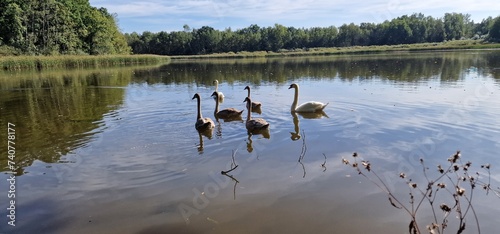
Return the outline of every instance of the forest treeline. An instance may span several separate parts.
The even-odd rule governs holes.
[[[146,31],[142,33],[121,33],[118,27],[117,15],[109,13],[106,8],[97,8],[90,5],[89,0],[1,0],[0,5],[0,55],[46,55],[69,54],[76,55],[131,54],[188,55],[249,51],[273,51],[328,47],[337,47],[408,44],[430,42],[439,42],[464,39],[481,39],[500,42],[500,16],[495,18],[489,17],[479,22],[472,21],[469,14],[455,13],[447,13],[440,19],[418,13],[406,15],[379,23],[344,24],[340,26],[302,28],[288,27],[278,24],[271,27],[261,27],[255,24],[248,27],[236,30],[231,29],[219,30],[206,26],[192,30],[188,25],[184,25],[184,30],[168,32],[163,31],[155,33]]]
[[[483,39],[489,41],[500,41],[500,17],[493,18],[489,17],[477,23],[471,20],[469,14],[455,13],[446,13],[442,19],[415,13],[411,15],[406,15],[381,23],[344,24],[338,28],[334,26],[305,28],[286,27],[277,23],[272,27],[261,27],[254,25],[234,31],[230,28],[221,31],[208,26],[197,29],[191,29],[188,25],[184,25],[184,30],[168,32],[163,31],[156,33],[146,31],[141,34],[134,32],[125,34],[126,39],[134,54],[191,55],[247,51],[275,51],[322,47],[337,47],[408,44],[430,42],[439,42],[464,39]]]
[[[110,13],[104,8],[97,8],[90,5],[89,0],[0,0],[0,55],[10,55],[14,54],[37,55],[74,54],[88,54],[92,55],[111,54],[130,54],[131,50],[117,25],[116,15]]]

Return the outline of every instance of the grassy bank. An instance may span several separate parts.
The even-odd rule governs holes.
[[[171,59],[195,59],[218,58],[241,58],[264,57],[295,56],[327,55],[346,54],[380,53],[382,52],[399,51],[415,51],[438,50],[478,49],[500,49],[500,43],[489,43],[478,40],[456,40],[458,41],[453,41],[437,43],[425,43],[411,44],[393,45],[371,46],[334,47],[324,48],[310,48],[290,50],[281,50],[277,52],[268,51],[270,52],[262,51],[248,52],[246,51],[234,53],[234,52],[211,54],[205,55],[171,56]]]
[[[112,67],[117,66],[130,65],[147,64],[151,65],[168,62],[171,59],[167,56],[147,55],[110,55],[108,56],[68,55],[66,56],[10,56],[0,57],[0,66],[3,70],[10,71],[33,70],[60,69],[87,68]]]

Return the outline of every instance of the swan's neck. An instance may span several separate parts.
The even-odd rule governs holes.
[[[199,97],[197,97],[197,119],[201,119],[202,118],[201,109],[201,101]]]
[[[296,112],[291,112],[293,117],[294,129],[296,134],[299,134],[300,132],[299,124],[299,120],[298,116]]]
[[[218,113],[219,111],[219,94],[217,93],[215,102],[216,102],[214,114]]]
[[[251,114],[252,108],[251,101],[252,100],[248,99],[247,104],[247,113],[248,111],[247,116],[247,122],[251,120]]]
[[[248,88],[248,95],[247,95],[250,99],[250,88]]]
[[[295,110],[297,106],[298,101],[299,89],[298,87],[294,87],[295,89],[294,99],[292,104],[291,109],[292,112],[295,111]]]

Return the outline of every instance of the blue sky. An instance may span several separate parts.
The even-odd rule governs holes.
[[[122,32],[136,32],[141,33],[145,31],[157,32],[162,31],[183,31],[183,25],[187,24],[192,28],[199,28],[203,26],[209,26],[221,30],[228,28],[235,30],[247,27],[252,24],[256,24],[262,27],[272,26],[276,23],[288,26],[309,28],[317,26],[324,27],[333,25],[338,27],[345,23],[352,23],[370,22],[379,23],[405,14],[422,13],[427,16],[443,17],[445,13],[457,12],[470,14],[473,21],[478,22],[489,16],[495,17],[500,15],[500,0],[456,0],[452,1],[446,0],[90,0],[91,6],[107,8],[109,12],[118,14],[118,23]]]

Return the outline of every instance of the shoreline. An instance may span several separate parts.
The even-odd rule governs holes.
[[[55,69],[68,69],[91,68],[104,68],[134,65],[154,65],[162,63],[166,63],[170,61],[170,56],[152,55],[104,55],[100,56],[84,55],[60,55],[58,56],[0,56],[0,67],[2,71],[37,71]]]
[[[378,54],[388,52],[407,52],[430,51],[472,50],[493,50],[500,49],[500,43],[486,43],[480,40],[462,40],[458,41],[454,41],[435,43],[404,44],[398,45],[366,46],[336,47],[312,48],[306,48],[290,50],[281,50],[277,52],[267,51],[255,51],[253,52],[243,51],[235,53],[233,52],[199,55],[176,55],[168,56],[173,60],[197,60],[218,58],[234,58],[238,59],[247,58],[276,57],[287,57],[310,56],[344,55],[367,54]]]
[[[467,50],[500,50],[500,43],[490,43],[479,40],[459,40],[437,43],[425,43],[393,45],[371,46],[333,47],[309,48],[305,48],[289,50],[281,50],[276,52],[270,51],[260,51],[248,52],[248,51],[220,53],[200,55],[153,55],[149,54],[125,55],[104,55],[100,56],[84,55],[35,56],[0,56],[0,66],[1,70],[9,72],[28,71],[37,71],[55,69],[105,68],[133,65],[155,65],[170,62],[174,60],[194,60],[217,59],[229,59],[294,57],[313,56],[348,55],[359,55],[380,54],[394,52],[413,52]]]

